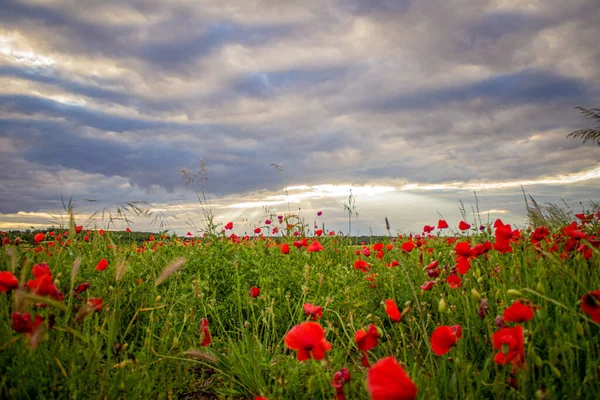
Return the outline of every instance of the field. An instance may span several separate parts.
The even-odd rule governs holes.
[[[484,227],[444,227],[445,220],[425,227],[423,235],[390,237],[361,244],[351,243],[347,237],[319,232],[296,236],[276,219],[262,223],[254,237],[237,237],[228,230],[204,237],[155,235],[138,244],[125,233],[82,229],[72,221],[70,229],[39,233],[19,240],[10,232],[4,233],[0,259],[0,388],[0,398],[211,399],[215,398],[324,399],[485,398],[530,399],[596,398],[600,392],[600,290],[598,214],[579,215],[572,224],[552,228],[538,227],[518,230],[499,221]],[[277,235],[264,237],[276,226],[283,227]]]

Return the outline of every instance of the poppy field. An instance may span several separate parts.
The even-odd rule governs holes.
[[[532,226],[521,230],[499,220],[481,227],[462,221],[455,227],[441,220],[425,226],[419,235],[397,235],[358,244],[334,232],[295,230],[283,215],[258,223],[252,236],[239,237],[231,233],[235,223],[224,224],[218,234],[182,237],[157,234],[138,243],[123,232],[84,229],[72,220],[69,229],[37,232],[30,238],[19,238],[10,232],[2,232],[0,254],[0,398],[245,399],[472,399],[487,398],[532,399],[596,398],[600,392],[600,213],[577,214],[572,222],[559,227]]]

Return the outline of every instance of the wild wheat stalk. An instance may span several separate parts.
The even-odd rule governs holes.
[[[166,266],[165,268],[158,278],[156,279],[155,286],[158,286],[166,280],[170,276],[174,273],[181,269],[187,260],[184,256],[176,259]]]

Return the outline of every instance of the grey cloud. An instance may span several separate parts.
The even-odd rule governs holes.
[[[375,101],[367,106],[371,109],[377,111],[390,111],[412,109],[430,109],[450,105],[454,103],[484,99],[486,107],[514,105],[536,102],[545,102],[555,98],[565,97],[580,98],[585,97],[587,89],[584,83],[580,80],[563,76],[550,71],[527,69],[514,74],[497,75],[479,82],[457,85],[453,87],[402,94],[383,100]]]

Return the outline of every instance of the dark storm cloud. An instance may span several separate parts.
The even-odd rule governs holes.
[[[285,184],[392,182],[443,183],[448,181],[529,179],[584,170],[598,161],[595,149],[564,138],[568,132],[587,125],[572,107],[579,105],[594,107],[600,99],[600,51],[594,46],[600,33],[594,18],[600,14],[593,0],[582,0],[566,7],[559,1],[543,2],[527,10],[504,1],[502,9],[490,1],[455,2],[366,0],[228,2],[227,9],[220,2],[116,2],[48,3],[5,0],[0,9],[0,78],[8,87],[0,96],[0,141],[11,150],[1,153],[3,175],[0,211],[43,208],[66,192],[115,200],[103,193],[114,187],[114,199],[147,192],[167,199],[170,192],[186,191],[180,170],[193,168],[202,156],[208,165],[211,192],[221,196],[281,188],[283,180],[269,164],[276,161],[284,167]],[[50,65],[37,66],[36,55],[51,59]],[[2,35],[12,38],[5,50]]]
[[[256,72],[249,72],[236,79],[232,84],[233,92],[254,97],[268,97],[282,94],[291,90],[309,90],[314,86],[332,81],[342,81],[350,70],[348,67],[337,67],[335,68],[311,68],[301,69],[297,68],[293,69],[278,71]]]
[[[151,121],[112,115],[102,112],[89,109],[83,106],[68,104],[45,98],[22,95],[0,95],[0,111],[5,112],[20,113],[31,116],[52,117],[64,118],[72,122],[82,125],[88,126],[107,131],[113,131],[120,132],[153,128],[157,129],[162,128],[182,127],[180,124],[157,121]]]
[[[529,103],[541,103],[555,99],[567,97],[576,98],[583,98],[586,94],[586,84],[579,80],[563,76],[550,71],[527,69],[514,74],[497,75],[479,82],[458,85],[451,87],[432,90],[426,90],[399,95],[388,99],[374,102],[369,108],[382,111],[390,111],[412,109],[429,109],[449,105],[456,103],[481,99],[485,101],[484,106],[512,106]]]

